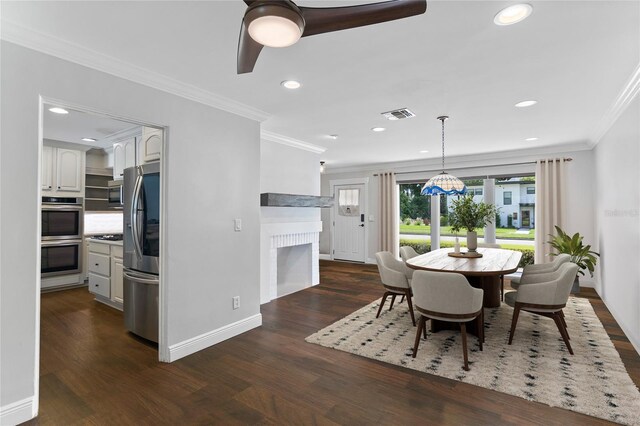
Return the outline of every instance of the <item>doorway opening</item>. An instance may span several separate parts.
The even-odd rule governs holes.
[[[36,347],[40,356],[36,363],[36,389],[40,389],[41,376],[48,380],[41,385],[48,387],[55,362],[72,357],[67,352],[77,346],[83,349],[83,357],[75,353],[74,368],[85,369],[78,362],[90,361],[90,351],[116,350],[113,346],[126,349],[130,343],[132,354],[139,353],[141,345],[156,359],[168,362],[168,348],[166,336],[164,265],[166,218],[165,174],[167,134],[165,127],[102,113],[86,107],[72,105],[63,101],[40,98],[39,183],[39,200],[36,226],[42,238],[37,242],[41,275],[37,281],[36,311],[37,315]],[[141,318],[145,327],[139,328]]]

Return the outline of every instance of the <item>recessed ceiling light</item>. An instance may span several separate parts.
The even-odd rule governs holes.
[[[297,81],[293,80],[284,80],[286,81],[282,81],[281,84],[282,86],[288,89],[297,89],[301,87],[301,83]]]
[[[528,107],[537,104],[537,101],[533,100],[525,100],[527,101],[522,101],[516,104],[515,103],[515,107],[521,108],[524,107]]]
[[[334,139],[334,140],[338,139],[339,135],[335,134],[331,134],[330,136],[329,134],[329,138]]]
[[[421,150],[420,153],[427,153],[430,151],[426,150]]]
[[[372,131],[377,132],[382,132],[386,130],[386,128],[382,127],[375,127],[371,128]]]
[[[85,137],[87,138],[82,138],[82,141],[89,142],[96,142],[97,140],[98,139],[91,138]]]
[[[67,114],[70,113],[66,110],[62,108],[57,107],[53,107],[48,109],[50,110],[48,111],[58,114]]]
[[[516,4],[501,10],[494,18],[494,23],[500,26],[511,25],[520,22],[525,19],[531,14],[532,10],[532,6],[528,4]]]
[[[539,139],[536,137],[530,137],[532,138],[527,138],[524,140],[529,141],[535,141]]]

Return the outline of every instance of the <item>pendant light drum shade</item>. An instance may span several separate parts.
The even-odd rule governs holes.
[[[421,195],[438,195],[442,194],[449,195],[464,195],[467,191],[465,184],[461,180],[454,176],[449,174],[444,171],[444,122],[450,117],[446,116],[441,116],[436,118],[442,122],[442,166],[443,170],[440,174],[433,177],[426,182],[421,191]]]

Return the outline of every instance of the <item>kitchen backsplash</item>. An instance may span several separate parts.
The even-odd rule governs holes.
[[[87,235],[112,234],[123,234],[123,212],[86,212],[84,216],[84,234]]]

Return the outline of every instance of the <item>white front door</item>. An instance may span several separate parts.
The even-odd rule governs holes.
[[[333,259],[365,262],[365,221],[366,213],[364,203],[364,184],[357,184],[355,185],[335,185],[334,223],[333,244]]]

